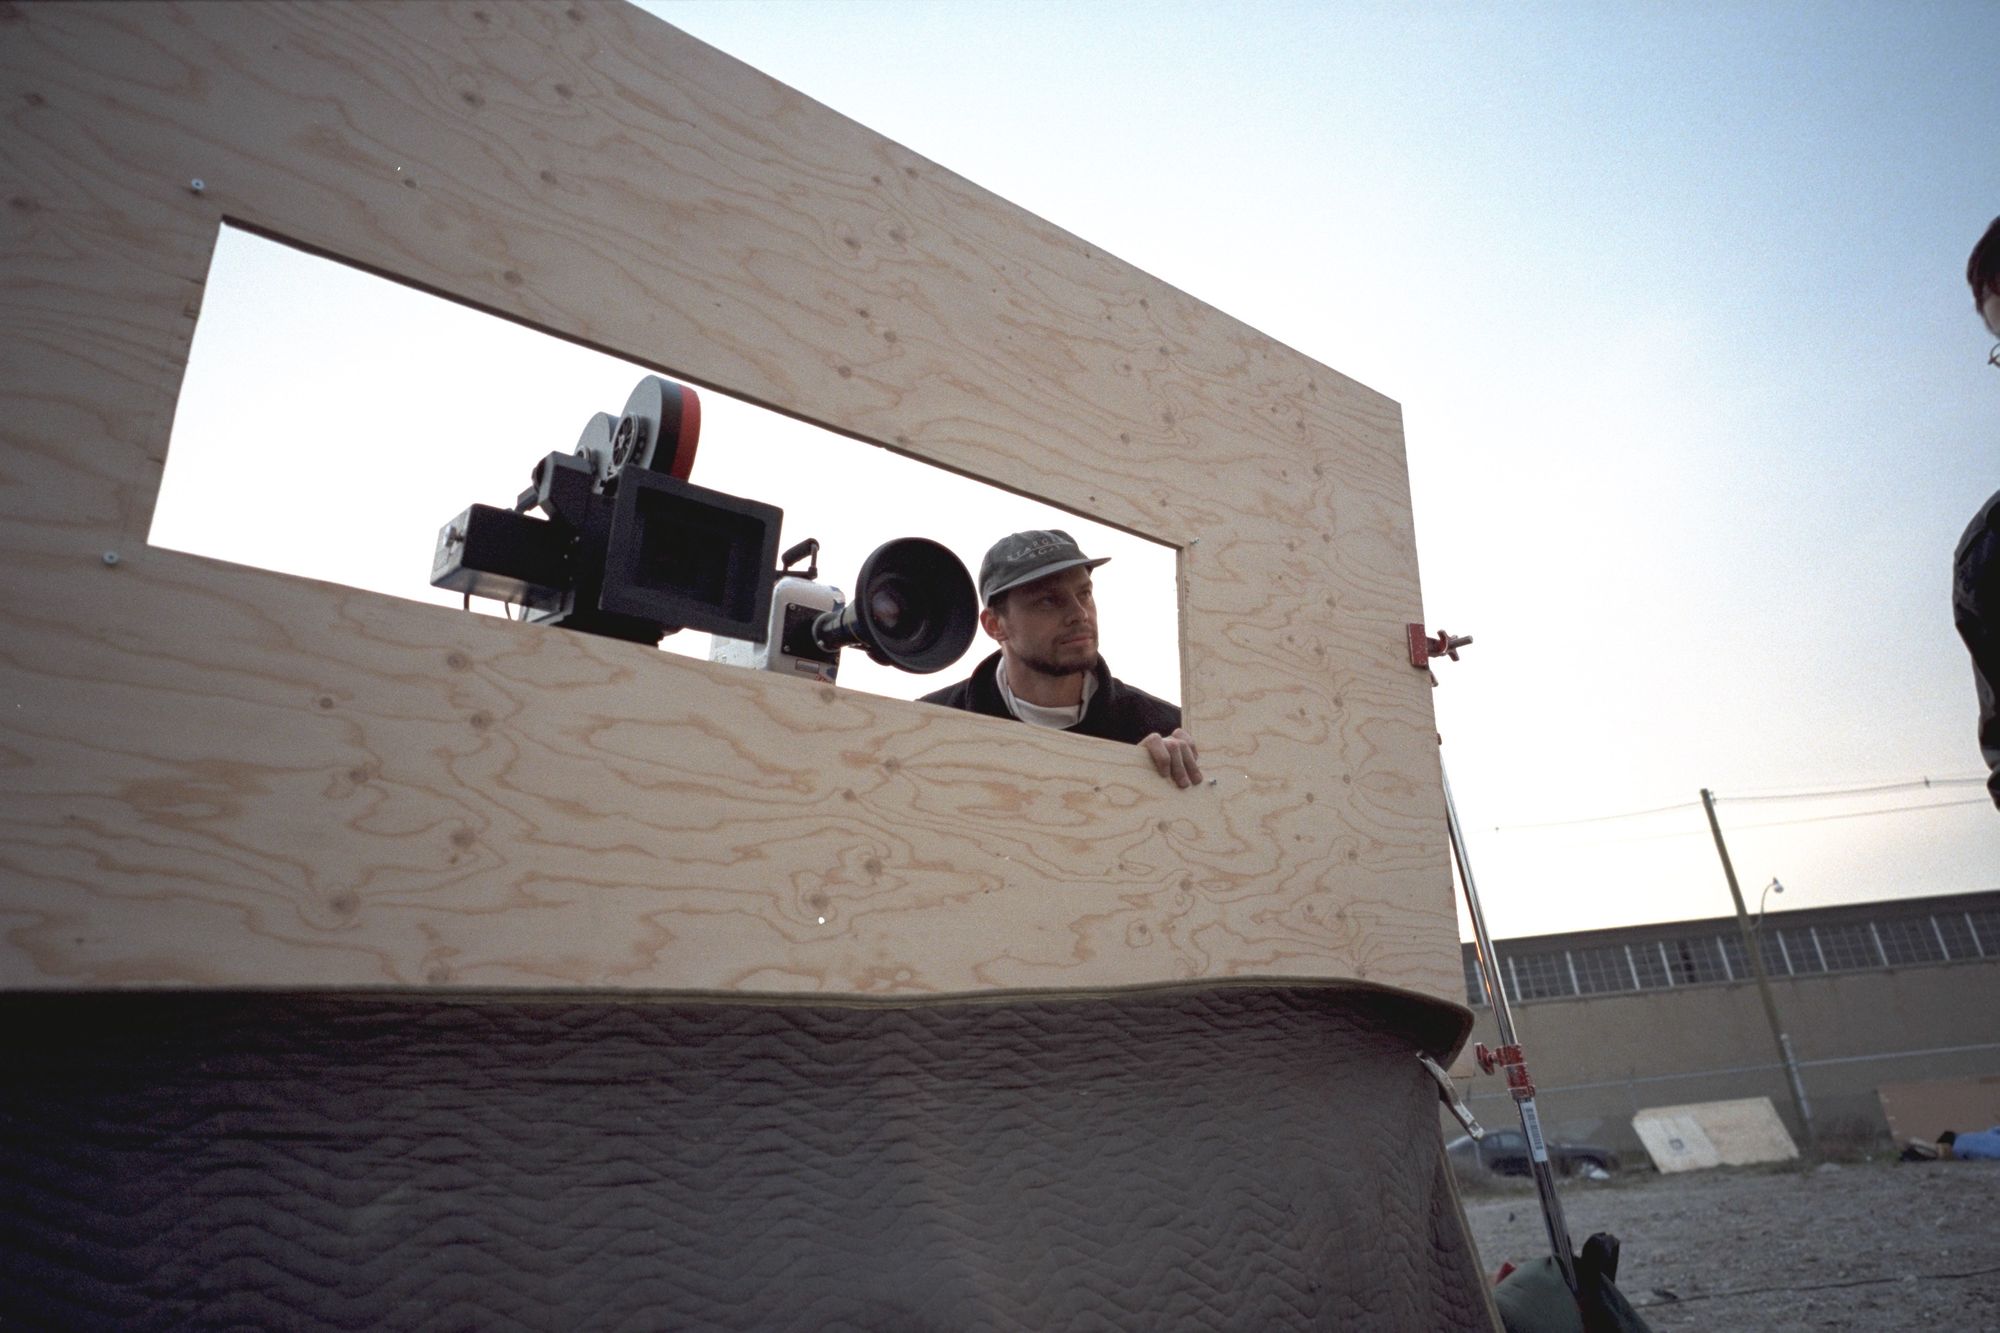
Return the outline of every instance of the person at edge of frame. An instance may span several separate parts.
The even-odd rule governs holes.
[[[1160,776],[1186,790],[1202,781],[1195,741],[1181,726],[1181,709],[1114,678],[1098,650],[1097,623],[1091,572],[1110,558],[1087,558],[1071,535],[1061,530],[1029,530],[1004,536],[987,551],[980,568],[981,627],[999,646],[963,681],[921,697],[924,702],[1137,745],[1144,749]]]
[[[1954,556],[1953,602],[1955,626],[1971,656],[1979,708],[1977,740],[1990,773],[1987,786],[1996,806],[2000,806],[2000,702],[1995,699],[2000,687],[2000,491],[1987,500],[1964,533]],[[2000,218],[1995,218],[1971,253],[1966,269],[1974,304],[1990,334],[2000,340]],[[1988,363],[2000,368],[2000,342],[1988,354]]]
[[[2000,1161],[2000,1125],[1991,1129],[1973,1132],[1944,1131],[1936,1140],[1938,1157],[1943,1160],[1969,1160]]]

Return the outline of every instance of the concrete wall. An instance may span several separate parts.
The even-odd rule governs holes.
[[[1593,1141],[1645,1158],[1629,1120],[1645,1107],[1766,1095],[1803,1146],[1798,1121],[1754,983],[1737,983],[1517,1004],[1513,1011],[1546,1126],[1555,1137]],[[1989,960],[1773,980],[1773,996],[1799,1062],[1810,1108],[1820,1137],[1835,1144],[1886,1137],[1887,1128],[1874,1088],[1882,1083],[2000,1073],[2000,963]],[[1500,1076],[1479,1074],[1468,1057],[1453,1070],[1475,1115],[1490,1128],[1514,1123],[1515,1113]],[[1497,1045],[1492,1010],[1481,1008],[1472,1040]],[[1447,1115],[1446,1134],[1462,1132]]]

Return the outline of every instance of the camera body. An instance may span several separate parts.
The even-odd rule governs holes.
[[[762,633],[768,618],[782,510],[773,505],[696,486],[687,481],[699,433],[699,400],[693,391],[651,375],[639,382],[620,417],[596,413],[571,453],[550,453],[534,466],[531,485],[510,509],[473,504],[440,530],[433,552],[431,586],[510,603],[527,620],[652,645],[681,627],[743,637]]]
[[[836,681],[840,651],[822,646],[815,634],[815,626],[822,616],[836,615],[845,603],[840,589],[797,574],[783,574],[775,581],[766,633],[762,642],[716,635],[712,636],[709,658],[714,662],[776,672],[830,684]]]

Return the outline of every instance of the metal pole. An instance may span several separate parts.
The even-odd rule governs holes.
[[[1711,790],[1702,788],[1700,794],[1732,898],[1741,936],[1751,965],[1771,1032],[1788,1079],[1793,1100],[1809,1146],[1816,1146],[1816,1135],[1800,1074],[1792,1052],[1790,1040],[1782,1027],[1756,938],[1751,929],[1746,908],[1716,815]]]
[[[1466,853],[1459,835],[1459,824],[1449,780],[1441,765],[1441,778],[1446,802],[1449,839],[1464,890],[1475,935],[1475,951],[1488,1000],[1495,1015],[1500,1041],[1507,1045],[1517,1044],[1509,1003],[1500,979],[1498,964]]]
[[[1812,1121],[1799,1067],[1789,1035],[1781,1032],[1778,1037],[1793,1096],[1808,1127],[1809,1137],[1812,1133]]]
[[[1579,1290],[1575,1259],[1539,1120],[1532,1083],[1526,1077],[1525,1061],[1521,1059],[1510,1009],[1463,840],[1450,785],[1441,768],[1449,838],[1475,932],[1475,945],[1482,981],[1494,1013],[1503,1052],[1514,1051],[1514,1063],[1507,1074],[1530,1151],[1530,1166],[1540,1199],[1546,1229],[1557,1266],[1572,1292]]]

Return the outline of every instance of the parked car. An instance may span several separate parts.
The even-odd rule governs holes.
[[[1446,1153],[1457,1167],[1469,1173],[1482,1169],[1496,1174],[1526,1176],[1531,1174],[1529,1152],[1526,1137],[1520,1130],[1490,1129],[1477,1144],[1467,1136],[1457,1136],[1445,1145]],[[1606,1173],[1618,1171],[1620,1163],[1618,1155],[1610,1149],[1595,1145],[1544,1140],[1550,1161],[1560,1175]]]

